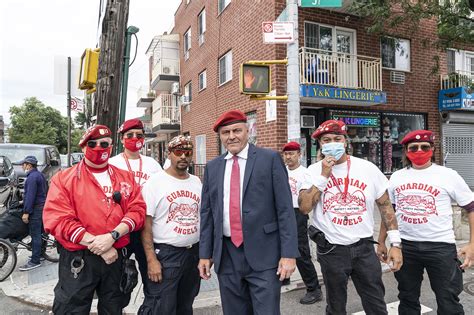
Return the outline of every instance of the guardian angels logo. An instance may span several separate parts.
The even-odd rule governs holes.
[[[166,222],[167,224],[171,222],[175,223],[176,225],[173,230],[178,234],[187,235],[193,234],[197,232],[197,226],[199,223],[199,209],[200,197],[195,193],[185,190],[180,190],[172,193],[167,196],[167,200],[171,203],[168,209],[168,214]]]
[[[428,218],[431,216],[438,216],[435,198],[439,195],[440,191],[431,185],[423,183],[406,183],[395,188],[396,200],[396,209],[401,215],[401,221],[412,224],[423,224],[428,223]]]

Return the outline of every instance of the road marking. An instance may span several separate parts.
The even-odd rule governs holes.
[[[398,315],[398,306],[400,302],[398,301],[395,302],[387,304],[387,307],[388,315]],[[421,314],[427,313],[431,311],[432,311],[432,309],[426,306],[422,305],[421,306]],[[367,314],[363,311],[355,313],[352,313],[352,315],[363,315]]]

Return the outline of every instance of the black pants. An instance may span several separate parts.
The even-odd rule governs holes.
[[[128,304],[131,295],[124,295],[119,288],[123,258],[122,250],[118,250],[119,257],[114,263],[107,265],[103,259],[87,250],[72,252],[66,250],[60,246],[59,275],[59,280],[54,290],[55,296],[53,304],[53,313],[57,315],[68,314],[89,314],[95,290],[98,296],[98,314],[109,314],[114,315],[122,313],[122,308]],[[78,273],[76,279],[71,271],[71,261],[76,257],[81,257],[84,261],[84,268]]]
[[[37,206],[29,216],[29,221],[28,225],[29,231],[31,238],[32,251],[31,262],[35,264],[39,264],[40,262],[42,246],[42,235],[43,225],[42,220],[43,206]]]
[[[146,258],[141,240],[141,231],[135,231],[130,233],[130,242],[127,246],[127,256],[129,257],[133,254],[135,254],[135,258],[138,264],[139,269],[142,280],[143,285],[145,290],[147,279],[148,278],[147,273],[147,263]]]
[[[320,289],[317,272],[311,259],[311,255],[310,251],[308,233],[307,229],[308,227],[308,215],[305,215],[300,212],[299,209],[295,208],[295,213],[297,225],[298,237],[298,249],[300,253],[300,257],[296,259],[296,264],[299,272],[308,291],[312,291]]]
[[[436,313],[445,315],[464,314],[463,308],[459,301],[458,295],[462,292],[463,288],[462,272],[460,268],[460,263],[457,257],[457,253],[455,244],[444,243],[440,242],[418,242],[402,240],[402,244],[403,264],[401,269],[394,274],[398,282],[399,298],[400,302],[399,309],[399,313],[408,315],[415,314],[420,314],[421,308],[419,300],[421,284],[423,280],[424,268],[427,271],[431,287],[435,294],[438,308]]]
[[[159,250],[157,257],[162,267],[162,282],[159,283],[146,279],[147,283],[145,291],[145,299],[137,314],[146,315],[151,314],[184,315],[193,314],[192,306],[195,298],[198,295],[200,287],[200,277],[198,268],[199,256],[199,244],[195,243],[190,249],[176,247],[164,244],[155,244],[155,250]]]
[[[321,266],[326,290],[326,301],[327,303],[326,314],[346,314],[347,292],[347,284],[350,276],[362,302],[363,308],[367,315],[382,315],[387,314],[386,305],[384,299],[385,289],[382,280],[381,265],[376,255],[374,248],[373,243],[369,241],[363,241],[349,246],[335,245],[329,245],[324,247],[318,246],[318,260]]]
[[[255,271],[249,265],[245,256],[244,249],[245,243],[238,248],[236,248],[229,237],[224,237],[223,242],[223,248],[220,268],[218,276],[223,313],[226,315],[280,315],[280,297],[281,283],[278,276],[276,275],[277,269],[273,268],[261,271]]]

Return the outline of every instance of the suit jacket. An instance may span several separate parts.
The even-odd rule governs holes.
[[[244,254],[251,268],[256,271],[261,271],[277,267],[281,257],[290,258],[299,257],[297,242],[297,228],[287,171],[279,154],[271,150],[256,147],[250,143],[243,182],[242,197],[242,225],[244,245]],[[219,272],[223,242],[223,197],[224,177],[226,162],[224,154],[207,163],[204,175],[201,206],[200,253],[200,258],[206,259],[213,258],[216,272]]]

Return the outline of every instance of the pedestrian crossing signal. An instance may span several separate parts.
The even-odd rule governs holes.
[[[244,94],[253,95],[268,95],[271,90],[271,76],[270,65],[251,64],[245,63],[241,65],[240,72],[240,93]]]
[[[79,89],[84,90],[89,90],[94,88],[97,81],[98,70],[99,60],[99,49],[91,50],[93,49],[86,49],[83,54],[81,58],[81,62],[79,76]]]

